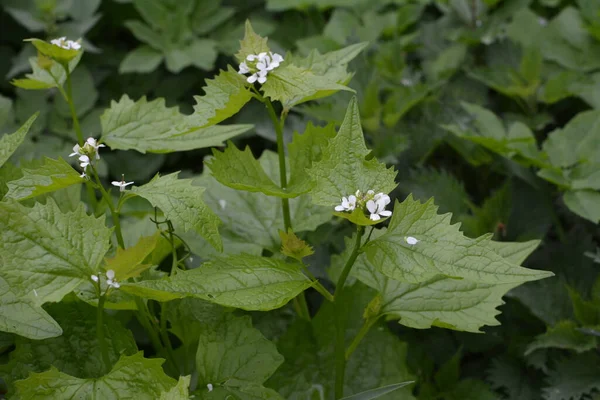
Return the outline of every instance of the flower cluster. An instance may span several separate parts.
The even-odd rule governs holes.
[[[82,148],[78,143],[73,148],[73,152],[68,156],[70,157],[77,156],[80,163],[80,167],[84,170],[81,175],[82,178],[86,177],[86,170],[89,165],[91,165],[93,159],[100,160],[99,151],[99,147],[105,147],[105,144],[98,144],[96,140],[92,137],[89,137]]]
[[[68,50],[80,50],[81,46],[81,44],[77,41],[67,40],[67,38],[65,37],[61,37],[56,39],[51,40],[51,44]]]
[[[392,215],[391,211],[385,209],[387,205],[391,202],[390,198],[387,194],[381,193],[376,193],[372,190],[367,191],[367,193],[363,195],[360,190],[357,190],[355,194],[347,197],[342,197],[342,201],[341,204],[335,207],[335,211],[342,212],[351,212],[357,209],[365,209],[370,213],[369,218],[374,221],[378,221],[383,217],[388,217]]]
[[[238,74],[246,74],[252,72],[254,73],[246,79],[248,83],[253,83],[257,81],[261,84],[266,83],[268,72],[278,67],[284,60],[280,54],[269,52],[262,52],[257,55],[251,54],[246,57],[246,60],[255,64],[249,66],[247,62],[245,61],[240,64]]]
[[[109,288],[113,288],[117,289],[120,288],[120,284],[116,281],[115,277],[115,273],[113,269],[106,271],[106,282]],[[95,282],[99,282],[100,278],[100,274],[96,275],[91,275],[91,279]]]

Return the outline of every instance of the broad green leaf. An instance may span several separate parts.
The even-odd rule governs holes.
[[[548,387],[543,389],[543,398],[546,400],[568,400],[585,398],[590,396],[592,392],[596,393],[600,388],[600,358],[596,352],[587,352],[582,354],[576,355],[555,364],[554,368],[550,371],[546,380]]]
[[[101,377],[84,379],[75,377],[60,371],[54,367],[45,372],[33,374],[26,379],[15,382],[19,398],[28,399],[55,399],[59,398],[70,399],[94,399],[129,398],[154,400],[161,397],[162,392],[170,390],[177,382],[165,374],[160,366],[165,360],[157,359],[143,359],[142,351],[132,356],[122,356],[109,373]]]
[[[246,79],[229,66],[227,71],[222,71],[211,80],[207,79],[206,84],[203,88],[205,94],[202,96],[194,96],[195,102],[193,118],[198,118],[197,124],[202,127],[214,125],[219,123],[236,114],[252,97],[252,93],[246,86]]]
[[[162,238],[159,231],[152,236],[147,236],[140,238],[136,245],[125,249],[117,248],[116,255],[113,257],[105,260],[105,270],[114,270],[115,276],[120,282],[132,277],[138,277],[144,271],[150,268],[151,264],[144,264],[144,262],[151,254],[159,244]]]
[[[98,272],[98,267],[110,245],[111,230],[105,226],[104,218],[97,218],[87,215],[83,203],[73,212],[62,213],[53,200],[49,199],[44,206],[38,203],[32,208],[27,208],[13,201],[4,201],[0,203],[0,274],[8,283],[17,297],[26,296],[38,305],[48,302],[57,302],[84,282],[89,281],[91,274]]]
[[[180,376],[177,385],[172,388],[167,392],[162,393],[159,400],[187,400],[190,398],[189,391],[191,376]]]
[[[42,61],[37,57],[31,57],[29,60],[32,70],[32,74],[27,74],[25,79],[14,79],[10,82],[17,87],[29,90],[42,90],[60,86],[64,84],[66,80],[66,72],[62,66],[57,62],[47,59]],[[83,53],[81,51],[74,59],[70,61],[68,66],[70,73],[74,70],[78,63]],[[40,63],[50,62],[51,64],[49,69],[41,68]]]
[[[76,170],[61,158],[56,160],[45,157],[43,164],[36,168],[22,168],[23,176],[16,180],[11,181],[7,183],[9,190],[5,197],[22,200],[63,189],[72,185],[83,183],[85,181]]]
[[[205,70],[212,70],[218,54],[216,50],[217,43],[210,39],[194,39],[182,46],[168,47],[164,55],[167,69],[173,73],[180,73],[185,67],[193,66]]]
[[[196,365],[198,372],[198,383],[201,388],[211,383],[216,384],[222,383],[228,387],[242,387],[254,384],[261,384],[271,376],[283,362],[283,357],[278,353],[275,345],[264,337],[258,330],[252,327],[250,316],[236,317],[230,314],[225,314],[224,318],[216,325],[204,330],[200,333],[198,348],[196,355]]]
[[[127,54],[119,66],[119,73],[123,74],[136,72],[137,73],[149,73],[157,69],[163,60],[163,54],[160,52],[147,45],[141,45]]]
[[[333,138],[336,134],[334,124],[329,124],[324,127],[315,126],[309,121],[303,134],[294,133],[293,140],[288,146],[290,165],[290,178],[288,184],[288,189],[295,192],[305,192],[309,190],[312,185],[312,181],[306,171],[316,162],[321,160],[323,150],[326,146],[329,139]]]
[[[178,179],[178,172],[167,175],[161,176],[157,174],[151,181],[144,185],[132,188],[131,192],[146,199],[154,206],[160,208],[168,219],[185,232],[193,230],[205,239],[218,250],[222,251],[222,243],[218,229],[221,221],[204,202],[202,198],[205,188],[192,185],[192,179]]]
[[[600,223],[600,192],[589,190],[577,190],[575,191],[568,191],[564,194],[563,199],[568,208],[573,212],[582,217],[595,223]]]
[[[509,399],[541,399],[541,392],[539,386],[533,380],[527,379],[523,379],[523,373],[527,370],[524,361],[505,354],[493,360],[488,373],[488,379],[491,383],[493,388],[497,390],[501,390],[507,394]]]
[[[0,278],[0,330],[6,332],[14,333],[21,336],[38,340],[59,336],[64,332],[55,320],[44,310],[30,299],[21,296],[17,297],[8,284],[1,276]]]
[[[321,160],[313,164],[308,172],[315,182],[315,186],[310,193],[314,202],[321,205],[333,207],[341,202],[341,198],[355,193],[358,189],[365,194],[368,190],[386,193],[390,192],[397,186],[394,181],[396,174],[393,167],[389,168],[375,159],[365,159],[370,152],[366,147],[361,126],[357,102],[354,96],[349,105],[344,120],[336,136],[330,140],[322,152]]]
[[[475,104],[466,103],[462,103],[462,107],[474,118],[472,125],[468,127],[455,125],[442,125],[443,128],[459,137],[483,146],[494,152],[508,158],[513,158],[519,156],[530,162],[543,166],[544,164],[538,149],[534,135],[528,127],[520,122],[514,122],[507,131],[503,125],[502,121],[492,112]]]
[[[30,117],[18,130],[11,134],[7,134],[3,135],[0,139],[0,167],[2,167],[19,146],[23,143],[26,135],[39,114],[40,113],[36,113]]]
[[[585,334],[577,330],[578,326],[574,321],[565,320],[552,327],[548,327],[545,333],[537,336],[532,343],[528,344],[525,354],[526,356],[539,349],[555,348],[573,350],[579,353],[594,349],[597,345],[596,338],[593,336]]]
[[[354,395],[342,398],[342,400],[372,400],[380,398],[385,395],[393,392],[414,382],[411,381],[389,385],[382,387],[365,391]]]
[[[69,49],[65,49],[60,46],[55,45],[39,39],[26,39],[25,41],[31,42],[36,49],[42,54],[48,57],[57,61],[62,64],[67,64],[81,53],[81,50]]]
[[[260,255],[263,248],[268,249],[273,252],[278,252],[281,244],[278,233],[284,226],[280,199],[257,192],[250,192],[232,189],[219,183],[209,172],[205,171],[203,175],[194,181],[199,185],[207,188],[204,194],[206,202],[219,217],[223,223],[220,230],[224,244],[224,251],[229,254],[250,253]],[[290,200],[290,211],[293,228],[295,232],[311,231],[332,218],[330,209],[312,204],[308,195],[302,195]],[[278,158],[277,154],[270,151],[264,151],[259,160],[261,166],[271,180],[279,180]],[[190,237],[185,236],[196,254],[200,254],[204,257],[213,256],[208,246],[196,247]]]
[[[222,145],[225,140],[249,130],[252,126],[246,125],[213,126],[205,128],[195,125],[195,115],[187,116],[180,113],[176,107],[167,108],[163,99],[157,99],[149,102],[143,97],[135,102],[125,95],[118,102],[112,101],[110,108],[105,111],[101,118],[102,130],[102,140],[112,148],[123,150],[134,149],[140,152],[161,152],[184,151],[201,148]],[[200,124],[205,125],[207,120]]]
[[[239,62],[245,61],[248,55],[257,55],[262,52],[269,52],[269,48],[267,44],[267,38],[263,38],[255,33],[249,20],[246,20],[245,25],[245,33],[244,37],[240,42],[240,49],[235,56]]]
[[[409,196],[404,202],[395,204],[389,227],[385,234],[367,244],[366,249],[369,261],[383,274],[398,281],[416,284],[428,281],[440,275],[450,278],[467,280],[475,284],[511,284],[515,285],[552,276],[552,272],[526,269],[501,256],[490,247],[490,236],[486,235],[473,239],[465,237],[459,230],[459,224],[450,225],[451,214],[437,215],[437,208],[431,199],[423,205]],[[405,239],[408,235],[416,238],[420,241],[415,245],[408,245]]]
[[[101,352],[96,333],[96,308],[81,302],[65,302],[58,304],[53,304],[48,307],[49,314],[59,323],[63,330],[63,335],[54,338],[42,340],[33,340],[21,338],[16,338],[15,349],[10,355],[9,363],[0,367],[4,375],[4,379],[10,383],[26,378],[31,372],[35,373],[46,371],[52,366],[67,374],[80,378],[100,377],[104,368]],[[105,314],[104,319],[104,327],[105,341],[111,363],[115,363],[119,360],[121,353],[132,355],[138,351],[131,331],[127,329],[118,321]]]
[[[273,100],[281,102],[284,108],[288,110],[297,105],[305,102],[329,96],[341,90],[354,92],[354,90],[337,82],[337,81],[327,76],[317,75],[307,68],[303,68],[290,64],[284,63],[284,64],[270,72],[266,81],[261,88],[266,96]]]
[[[281,307],[301,292],[311,286],[311,282],[300,270],[297,264],[288,264],[280,260],[257,256],[241,255],[225,258],[217,258],[203,264],[198,268],[192,270],[181,272],[167,279],[142,281],[134,284],[121,284],[122,290],[147,298],[163,301],[186,297],[195,297],[225,306],[239,308],[247,310],[269,310]]]

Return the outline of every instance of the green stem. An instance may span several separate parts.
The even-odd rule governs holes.
[[[166,349],[168,357],[167,357],[174,368],[173,372],[179,375],[180,372],[176,362],[175,361],[176,359],[173,348],[168,335],[167,324],[167,320],[166,316],[167,312],[168,302],[164,302],[162,305],[160,321],[160,334],[163,342],[166,346]]]
[[[282,118],[280,122],[278,119],[272,104],[268,98],[265,98],[265,103],[267,110],[275,128],[277,139],[277,147],[279,160],[280,180],[280,185],[284,192],[287,188],[287,175],[285,157],[285,147],[283,135],[283,127],[285,120],[285,113],[282,113]],[[289,204],[289,199],[285,198],[281,198],[284,222],[284,227],[286,232],[292,228]]]
[[[344,378],[346,365],[345,348],[345,321],[343,308],[339,300],[343,291],[345,283],[353,265],[358,257],[361,246],[361,241],[364,231],[364,227],[358,225],[357,230],[357,235],[353,249],[348,259],[338,280],[334,296],[334,306],[336,310],[335,322],[336,326],[335,355],[335,398],[340,400],[343,396],[344,390]]]
[[[377,317],[366,319],[363,324],[361,328],[357,334],[354,338],[349,347],[346,349],[345,356],[346,361],[347,361],[371,328],[377,321],[381,317],[377,315]]]
[[[136,297],[135,300],[138,311],[135,313],[136,317],[149,336],[154,349],[155,349],[156,353],[161,354],[164,349],[162,344],[156,332],[153,327],[146,304],[144,302],[141,298]]]
[[[98,187],[110,210],[114,225],[115,229],[116,236],[119,247],[123,249],[125,248],[124,241],[120,224],[119,214],[114,207],[111,196],[108,193],[104,188],[94,167],[91,164],[90,166]]]
[[[83,135],[77,115],[73,101],[72,90],[72,85],[71,76],[68,65],[62,65],[66,72],[66,78],[67,90],[66,99],[68,103],[70,110],[74,129],[76,133],[80,146],[84,145]]]
[[[104,333],[105,333],[104,328],[103,315],[104,317],[104,306],[106,298],[105,294],[103,295],[99,295],[99,298],[97,308],[97,325],[96,327],[98,344],[100,348],[103,362],[104,364],[104,373],[108,373],[111,367],[108,349],[106,345]],[[100,292],[99,283],[98,284],[98,294]]]
[[[329,301],[331,302],[335,301],[333,296],[318,280],[308,269],[306,265],[302,264],[303,269],[305,273],[313,282],[313,287],[322,295]]]

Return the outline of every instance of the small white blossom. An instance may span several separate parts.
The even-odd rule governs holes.
[[[107,147],[103,144],[97,144],[97,140],[92,137],[89,137],[86,141],[85,145],[84,146],[84,150],[88,151],[90,153],[94,153],[96,157],[97,160],[100,159],[99,152],[99,148],[102,147]]]
[[[212,392],[213,390],[213,385],[210,383],[208,383],[207,386],[208,392]]]
[[[80,148],[79,144],[75,144],[73,147],[73,151],[70,155],[69,153],[69,157],[83,155],[81,147]]]
[[[419,240],[411,236],[404,238],[407,244],[411,245],[412,246],[416,245],[419,241]]]
[[[98,282],[99,280],[99,276],[97,275],[91,275],[91,279],[95,282]]]
[[[114,270],[111,269],[106,272],[107,281],[107,285],[110,287],[117,289],[121,286],[120,285],[115,279],[115,274]]]
[[[392,212],[388,210],[385,210],[385,208],[391,201],[388,195],[383,193],[379,193],[374,196],[372,200],[367,201],[366,205],[367,209],[370,213],[370,219],[374,221],[380,220],[382,216],[383,217],[388,217],[392,215]]]
[[[106,274],[107,278],[111,280],[115,278],[115,274],[114,270],[111,269],[106,272]]]
[[[113,181],[110,183],[114,186],[119,187],[121,192],[124,192],[126,188],[129,185],[131,185],[135,182],[125,182],[124,177],[123,175],[122,181]]]
[[[256,82],[263,84],[266,82],[268,72],[278,67],[285,60],[280,54],[269,52],[262,52],[256,55],[252,53],[246,57],[247,62],[255,63],[254,66],[250,65],[245,61],[240,64],[238,73],[242,74],[253,73],[247,78],[247,82],[252,84]]]
[[[51,44],[68,50],[79,50],[81,47],[80,43],[76,41],[69,40],[68,41],[66,37],[62,37],[55,39],[51,40]]]
[[[239,69],[238,73],[241,74],[245,74],[250,72],[250,69],[246,63],[247,62],[242,62],[239,67]]]
[[[353,195],[351,195],[347,197],[342,197],[342,204],[335,207],[335,211],[341,212],[342,211],[353,211],[356,207],[357,197]]]
[[[88,156],[86,155],[82,155],[79,157],[80,165],[80,166],[84,171],[85,173],[85,170],[90,164],[90,160]]]

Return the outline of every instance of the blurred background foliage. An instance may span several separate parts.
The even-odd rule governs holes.
[[[349,66],[354,75],[350,84],[357,92],[365,135],[376,157],[396,167],[400,184],[393,196],[402,200],[409,192],[422,201],[432,196],[442,212],[450,212],[469,237],[491,232],[498,241],[542,240],[539,248],[526,262],[526,267],[551,270],[558,277],[526,284],[510,292],[502,309],[501,326],[485,329],[485,336],[434,328],[423,332],[391,323],[392,330],[408,345],[408,366],[418,380],[413,392],[417,399],[488,399],[559,400],[600,398],[600,282],[599,278],[600,166],[600,0],[49,0],[1,0],[0,21],[0,133],[12,132],[38,109],[42,113],[12,162],[22,166],[42,157],[66,157],[75,141],[67,104],[56,93],[13,88],[9,81],[30,71],[29,59],[36,56],[33,46],[23,44],[24,37],[81,39],[86,52],[73,77],[76,108],[87,136],[100,136],[100,116],[109,103],[127,93],[132,99],[165,97],[168,106],[178,106],[184,114],[192,111],[193,96],[202,93],[203,81],[231,64],[247,18],[259,34],[269,36],[270,48],[282,54],[332,51],[354,43],[369,41],[367,49]],[[208,150],[163,154],[105,151],[99,173],[105,177],[146,182],[157,172],[183,171],[188,177],[200,173]],[[343,93],[295,108],[286,122],[288,140],[294,131],[302,132],[308,122],[340,124],[351,94]],[[349,225],[333,220],[307,235],[317,250],[310,263],[316,275],[323,277],[331,255],[342,250]],[[251,103],[234,121],[255,124],[255,130],[235,140],[238,145],[251,144],[254,152],[275,148],[275,134],[259,103]],[[286,326],[286,309],[255,317],[255,325],[276,341]],[[2,174],[19,173],[5,167]]]

